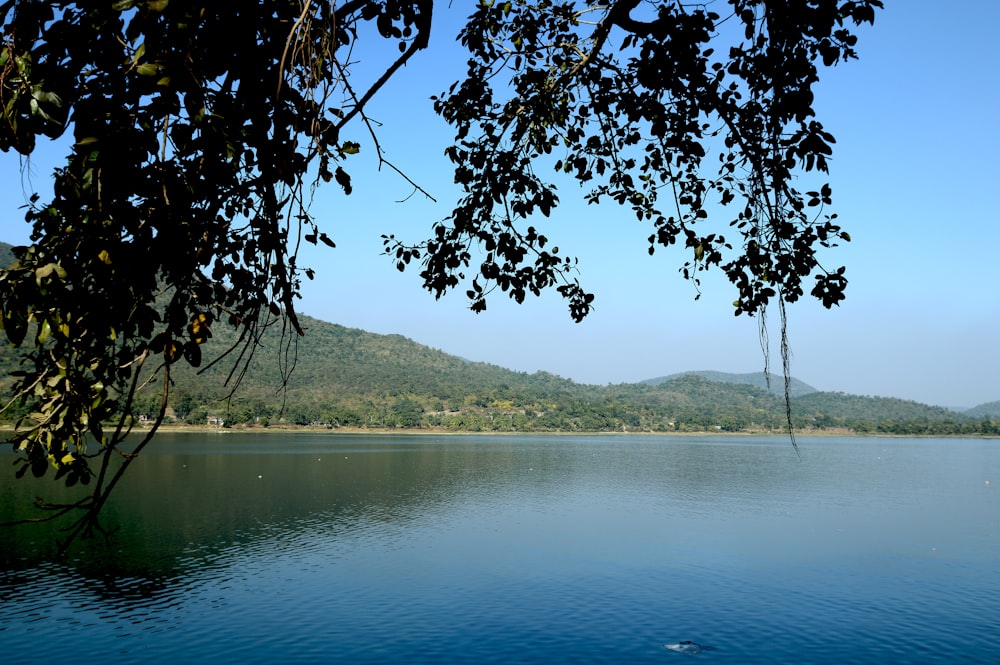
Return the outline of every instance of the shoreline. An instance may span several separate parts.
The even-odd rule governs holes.
[[[296,434],[300,433],[342,435],[420,436],[622,436],[705,437],[757,437],[788,438],[788,431],[759,430],[731,431],[601,431],[597,430],[579,431],[528,430],[522,431],[460,431],[443,428],[386,428],[336,427],[291,425],[249,426],[241,425],[228,428],[203,425],[165,424],[158,427],[158,433],[233,433],[256,434],[281,433]],[[826,429],[797,430],[793,433],[797,437],[830,438],[930,438],[953,439],[998,439],[998,436],[971,434],[964,435],[861,433],[845,428],[830,428]],[[146,432],[148,428],[135,427],[133,433]]]
[[[165,424],[158,427],[158,432],[181,433],[224,433],[229,432],[266,434],[275,432],[288,433],[319,433],[355,435],[375,434],[380,435],[415,435],[496,436],[550,435],[555,436],[605,436],[609,435],[622,436],[638,435],[645,436],[763,436],[788,437],[787,432],[767,430],[723,431],[624,431],[602,430],[570,431],[548,430],[488,431],[473,431],[426,427],[422,428],[373,428],[342,426],[329,428],[324,426],[294,425],[271,425],[267,427],[239,425],[227,428],[203,425]],[[834,429],[796,432],[796,435],[856,436],[850,429]],[[135,427],[133,433],[149,431],[146,427]]]
[[[248,434],[326,434],[334,436],[353,436],[368,435],[391,436],[618,436],[707,437],[755,437],[788,438],[788,431],[758,430],[732,431],[601,431],[597,430],[579,431],[530,430],[520,431],[464,431],[441,428],[370,428],[345,426],[328,428],[324,426],[294,425],[246,426],[220,427],[205,425],[192,425],[181,423],[161,424],[157,429],[157,434],[225,434],[233,433]],[[860,438],[881,439],[904,438],[950,439],[1000,439],[1000,436],[979,434],[917,434],[861,433],[845,428],[797,430],[793,433],[797,437],[828,438]],[[15,431],[14,425],[0,423],[0,435],[6,435]],[[135,435],[147,433],[150,428],[142,425],[136,425],[130,434]]]

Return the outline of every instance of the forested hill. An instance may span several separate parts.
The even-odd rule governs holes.
[[[655,385],[671,381],[686,375],[696,375],[715,382],[743,384],[753,385],[778,395],[784,395],[784,377],[771,374],[766,375],[762,372],[744,373],[740,374],[706,370],[699,370],[675,374],[641,381],[646,384]],[[793,398],[817,392],[817,389],[793,377],[790,381],[790,393]]]
[[[460,431],[706,431],[781,430],[784,416],[783,398],[746,383],[712,381],[701,376],[683,375],[658,384],[584,385],[544,372],[516,372],[493,365],[465,360],[397,335],[379,335],[302,316],[306,333],[292,350],[297,362],[283,392],[277,388],[282,385],[283,340],[278,325],[269,330],[236,397],[227,403],[220,399],[228,393],[223,381],[230,367],[224,363],[198,376],[188,370],[179,376],[172,405],[178,418],[201,424],[210,415],[222,416],[234,423],[285,423],[364,427],[438,427]],[[814,392],[794,399],[793,410],[798,427],[844,427],[867,431],[909,427],[918,431],[958,432],[971,421],[948,410],[901,400]],[[218,350],[228,341],[221,329],[212,343]],[[141,405],[151,413],[156,399],[150,394]]]
[[[284,424],[365,427],[435,427],[459,431],[777,431],[784,426],[784,402],[780,396],[781,378],[773,378],[771,394],[742,375],[696,372],[642,383],[607,386],[582,385],[545,372],[523,373],[488,364],[464,360],[397,335],[379,335],[302,316],[305,337],[283,338],[279,324],[267,330],[238,391],[230,400],[226,381],[233,364],[229,359],[198,373],[178,362],[170,405],[172,418],[193,424],[205,424],[210,416],[234,425]],[[975,419],[944,409],[901,400],[819,392],[804,383],[794,382],[793,412],[797,428],[847,428],[865,432],[930,433],[996,433],[995,412],[975,413]],[[19,359],[14,349],[0,344],[0,391],[8,392]],[[204,351],[206,361],[221,354],[235,338],[219,324]],[[137,401],[134,417],[155,413],[159,388],[152,388]],[[0,417],[9,421],[20,415],[15,407]]]
[[[9,267],[15,262],[15,258],[12,252],[12,246],[6,243],[0,242],[0,267]]]
[[[965,415],[975,418],[981,418],[985,417],[997,419],[1000,418],[1000,400],[982,404],[966,411]]]

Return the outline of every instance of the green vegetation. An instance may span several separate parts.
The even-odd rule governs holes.
[[[15,263],[15,258],[12,251],[12,246],[6,243],[0,242],[0,268],[6,268],[11,266]]]
[[[1000,419],[1000,400],[979,405],[965,412],[966,415],[972,417],[986,417],[996,419]]]
[[[200,425],[213,415],[232,425],[270,426],[283,425],[373,428],[436,428],[459,432],[782,432],[785,417],[783,396],[773,383],[771,392],[749,383],[736,381],[741,375],[695,373],[678,375],[666,381],[601,386],[580,384],[546,372],[524,373],[458,358],[397,335],[379,335],[301,316],[307,334],[298,341],[296,366],[281,391],[284,350],[279,330],[268,330],[235,396],[224,385],[228,372],[220,365],[198,374],[188,369],[176,372],[171,404],[178,421]],[[792,398],[794,425],[802,431],[839,429],[871,434],[998,434],[999,417],[987,418],[894,398],[861,396],[814,391]],[[136,406],[150,410],[156,407],[158,395],[142,395]],[[209,344],[226,344],[223,338]]]
[[[860,434],[943,435],[1000,435],[1000,419],[979,418],[973,412],[958,413],[949,409],[895,398],[859,396],[832,392],[817,392],[795,399],[795,419],[801,426],[818,428],[843,427]]]
[[[631,384],[600,386],[579,384],[545,372],[529,374],[461,359],[397,335],[380,335],[299,316],[306,333],[291,350],[278,327],[266,329],[236,393],[232,391],[228,365],[219,364],[199,370],[180,366],[173,375],[175,385],[169,397],[168,422],[218,426],[437,429],[459,432],[781,432],[784,422],[784,401],[773,377],[771,394],[763,388],[763,376],[697,372]],[[997,415],[982,412],[986,404],[965,414],[900,399],[820,392],[797,380],[792,412],[796,427],[803,431],[838,429],[877,434],[1000,434]],[[151,419],[161,401],[158,386],[140,391],[129,414],[137,421]],[[224,330],[204,344],[206,355],[214,356],[235,342],[234,332]],[[17,351],[8,345],[0,354],[0,369],[6,377],[17,368]],[[8,424],[23,414],[23,407],[10,410],[1,417]],[[8,392],[12,381],[6,378],[3,387]]]
[[[645,380],[643,383],[655,385],[675,379],[687,374],[693,374],[708,379],[712,381],[753,385],[766,390],[774,394],[782,394],[784,387],[784,377],[759,372],[738,374],[707,370],[693,371]],[[789,388],[789,396],[796,397],[816,392],[817,389],[797,379],[790,377]]]

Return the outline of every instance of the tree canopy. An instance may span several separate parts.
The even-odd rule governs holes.
[[[52,200],[33,196],[26,210],[32,245],[16,249],[17,265],[0,273],[0,318],[8,341],[30,350],[14,390],[31,407],[13,437],[21,474],[54,472],[69,484],[94,482],[87,498],[54,512],[85,509],[77,530],[90,530],[118,476],[109,472],[112,455],[134,458],[119,447],[132,426],[127,414],[138,390],[159,386],[162,417],[175,363],[202,366],[202,346],[217,325],[235,326],[241,333],[224,357],[237,381],[264,327],[283,326],[290,342],[301,332],[295,307],[302,276],[312,279],[313,269],[297,264],[301,242],[335,244],[308,210],[311,188],[333,181],[348,196],[352,190],[349,162],[367,135],[381,159],[377,133],[365,114],[366,104],[407,61],[428,47],[435,6],[432,0],[266,0],[226,3],[191,0],[0,0],[0,149],[30,156],[38,141],[71,135],[71,151],[55,173]],[[834,140],[814,114],[812,93],[821,69],[856,57],[854,26],[872,22],[881,0],[732,0],[698,4],[669,0],[492,0],[462,5],[472,12],[457,38],[469,50],[467,75],[433,99],[434,109],[456,132],[447,152],[463,195],[426,241],[411,245],[386,231],[385,250],[400,270],[418,264],[423,285],[437,297],[465,283],[475,312],[498,289],[518,301],[552,287],[565,297],[574,320],[586,317],[594,297],[577,280],[574,258],[561,256],[541,225],[558,205],[555,180],[569,177],[584,185],[588,203],[616,202],[650,225],[649,249],[682,243],[691,254],[680,270],[696,282],[700,271],[720,268],[736,288],[735,313],[759,314],[772,300],[791,303],[808,292],[829,308],[844,298],[844,268],[823,268],[816,252],[849,238],[826,208],[832,201],[828,183],[802,193],[793,185],[799,172],[826,172]],[[392,54],[375,77],[364,81],[352,65]]]

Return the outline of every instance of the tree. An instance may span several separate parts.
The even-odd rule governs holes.
[[[27,346],[29,362],[17,378],[16,399],[32,405],[12,440],[22,459],[18,470],[93,485],[87,497],[52,514],[84,509],[72,535],[89,532],[117,479],[156,429],[130,454],[122,450],[137,392],[159,384],[162,421],[174,364],[202,365],[202,344],[220,324],[241,332],[224,357],[237,384],[264,327],[282,325],[291,349],[300,330],[295,308],[301,277],[314,275],[295,261],[300,241],[333,245],[308,212],[309,187],[333,181],[349,196],[353,187],[345,163],[361,146],[347,131],[368,132],[379,157],[382,153],[364,106],[407,61],[429,45],[433,0],[264,0],[248,3],[166,0],[73,1],[7,0],[0,4],[0,149],[30,155],[38,140],[73,133],[72,151],[54,175],[54,197],[46,203],[33,196],[25,218],[32,227],[32,246],[17,249],[18,266],[0,274],[1,321],[10,343]],[[649,249],[683,242],[691,254],[680,270],[697,283],[699,271],[720,267],[738,290],[735,313],[757,314],[776,298],[780,308],[809,291],[829,308],[844,298],[844,269],[825,270],[816,251],[848,238],[824,208],[832,202],[828,184],[802,194],[791,185],[796,170],[825,172],[833,138],[814,117],[812,88],[820,68],[856,57],[852,25],[872,22],[880,0],[730,0],[719,12],[674,0],[489,1],[477,3],[459,37],[470,52],[467,77],[433,100],[437,112],[455,127],[455,142],[447,151],[464,195],[427,241],[412,246],[386,234],[386,250],[400,269],[417,262],[424,285],[437,297],[467,281],[472,310],[481,311],[496,288],[518,301],[552,287],[566,297],[573,319],[586,317],[593,299],[574,276],[575,260],[563,257],[536,225],[558,205],[553,179],[566,176],[588,186],[588,202],[614,201],[650,223]],[[374,80],[361,83],[350,66],[359,55],[383,55],[390,46],[398,51]],[[120,453],[125,461],[114,475],[108,462]],[[546,165],[556,171],[550,180],[538,175]],[[720,227],[715,212],[733,209]]]
[[[819,265],[815,250],[849,238],[822,209],[832,201],[829,184],[802,194],[791,185],[796,168],[826,172],[834,138],[814,119],[812,86],[818,81],[818,59],[826,66],[856,57],[855,38],[845,24],[871,22],[880,1],[788,0],[731,0],[727,17],[687,3],[621,0],[608,3],[480,3],[459,37],[470,53],[467,77],[435,100],[435,110],[456,128],[455,144],[447,150],[464,195],[449,218],[434,227],[434,236],[418,246],[407,246],[388,235],[385,242],[400,260],[399,268],[422,256],[424,286],[439,296],[457,285],[474,260],[468,247],[479,243],[486,251],[468,294],[476,312],[486,308],[486,295],[497,287],[518,301],[553,285],[568,300],[572,318],[582,320],[593,298],[570,276],[576,263],[547,248],[548,239],[527,223],[536,212],[547,217],[558,202],[554,184],[537,173],[550,156],[553,168],[590,187],[585,200],[595,204],[611,199],[652,225],[648,251],[682,241],[692,254],[681,270],[697,282],[697,272],[719,265],[738,290],[735,313],[757,313],[774,297],[791,303],[803,295],[804,280],[817,271],[811,293],[829,307],[844,299],[844,269],[826,270]],[[728,221],[738,238],[736,252],[714,224],[704,233],[713,204],[734,209]],[[713,148],[720,151],[715,172],[705,161]]]

